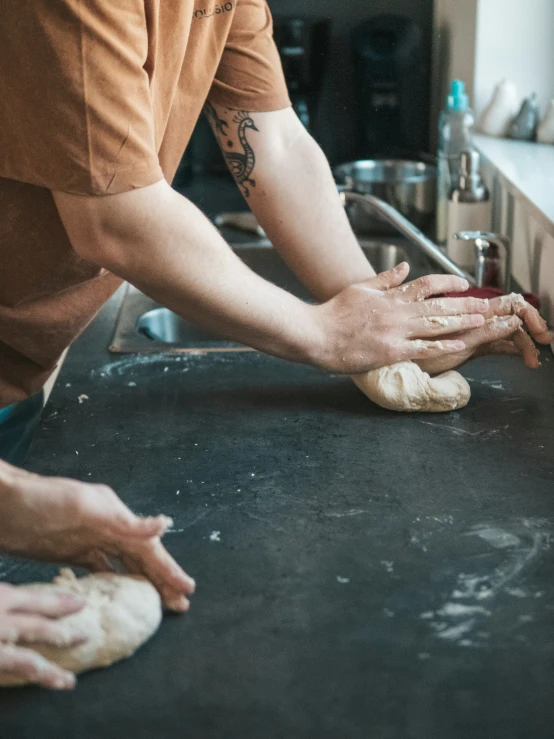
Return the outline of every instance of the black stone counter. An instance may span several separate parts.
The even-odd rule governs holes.
[[[175,531],[166,536],[167,547],[197,580],[198,590],[188,616],[167,616],[157,635],[131,660],[81,677],[74,694],[55,694],[33,688],[0,692],[0,739],[220,739],[432,739],[551,738],[554,734],[554,555],[554,360],[545,350],[542,369],[532,373],[515,359],[485,359],[466,366],[474,394],[467,409],[449,414],[396,414],[374,407],[348,380],[253,353],[204,356],[117,357],[106,353],[119,300],[117,295],[72,349],[44,415],[43,425],[27,459],[30,470],[108,483],[140,514],[163,512],[175,518]],[[56,568],[0,559],[0,577],[13,582],[49,579]]]

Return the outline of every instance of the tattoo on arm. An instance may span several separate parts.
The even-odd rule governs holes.
[[[228,114],[233,114],[231,125],[236,124],[236,137],[240,150],[235,150],[234,143],[229,132],[229,122],[221,117],[211,103],[206,102],[204,111],[207,116],[221,147],[226,163],[242,191],[245,198],[250,197],[250,189],[255,187],[256,183],[252,176],[256,160],[254,150],[246,135],[247,129],[257,132],[259,131],[248,111],[234,111],[227,109]]]
[[[204,112],[216,134],[220,134],[226,137],[228,128],[228,123],[223,119],[219,117],[216,110],[212,104],[207,100],[204,106]]]

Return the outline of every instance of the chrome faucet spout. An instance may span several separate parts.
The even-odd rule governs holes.
[[[474,277],[459,267],[451,260],[428,238],[416,227],[393,207],[377,197],[370,195],[363,195],[343,189],[340,194],[344,204],[356,203],[374,213],[376,212],[390,224],[411,243],[416,246],[438,265],[448,273],[466,279],[473,287],[476,283]]]
[[[455,239],[468,242],[473,245],[475,257],[475,275],[477,287],[492,287],[501,288],[507,293],[511,293],[511,241],[505,236],[495,233],[483,231],[465,231],[454,234]]]

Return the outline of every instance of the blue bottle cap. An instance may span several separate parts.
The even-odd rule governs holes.
[[[465,92],[465,86],[463,81],[459,80],[454,80],[451,84],[451,91],[447,98],[447,109],[455,111],[466,111],[469,107],[469,101],[468,96]]]

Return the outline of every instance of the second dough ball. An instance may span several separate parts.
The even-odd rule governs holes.
[[[42,592],[54,592],[67,591],[83,597],[86,604],[82,611],[59,619],[68,636],[77,628],[88,636],[84,643],[69,647],[34,644],[32,649],[64,669],[77,673],[108,666],[131,655],[155,633],[162,619],[162,610],[160,597],[153,585],[141,577],[104,573],[94,574],[77,579],[71,570],[62,570],[62,574],[49,584],[36,584],[31,586]],[[0,678],[0,686],[11,686],[27,684],[25,679],[13,677]]]

